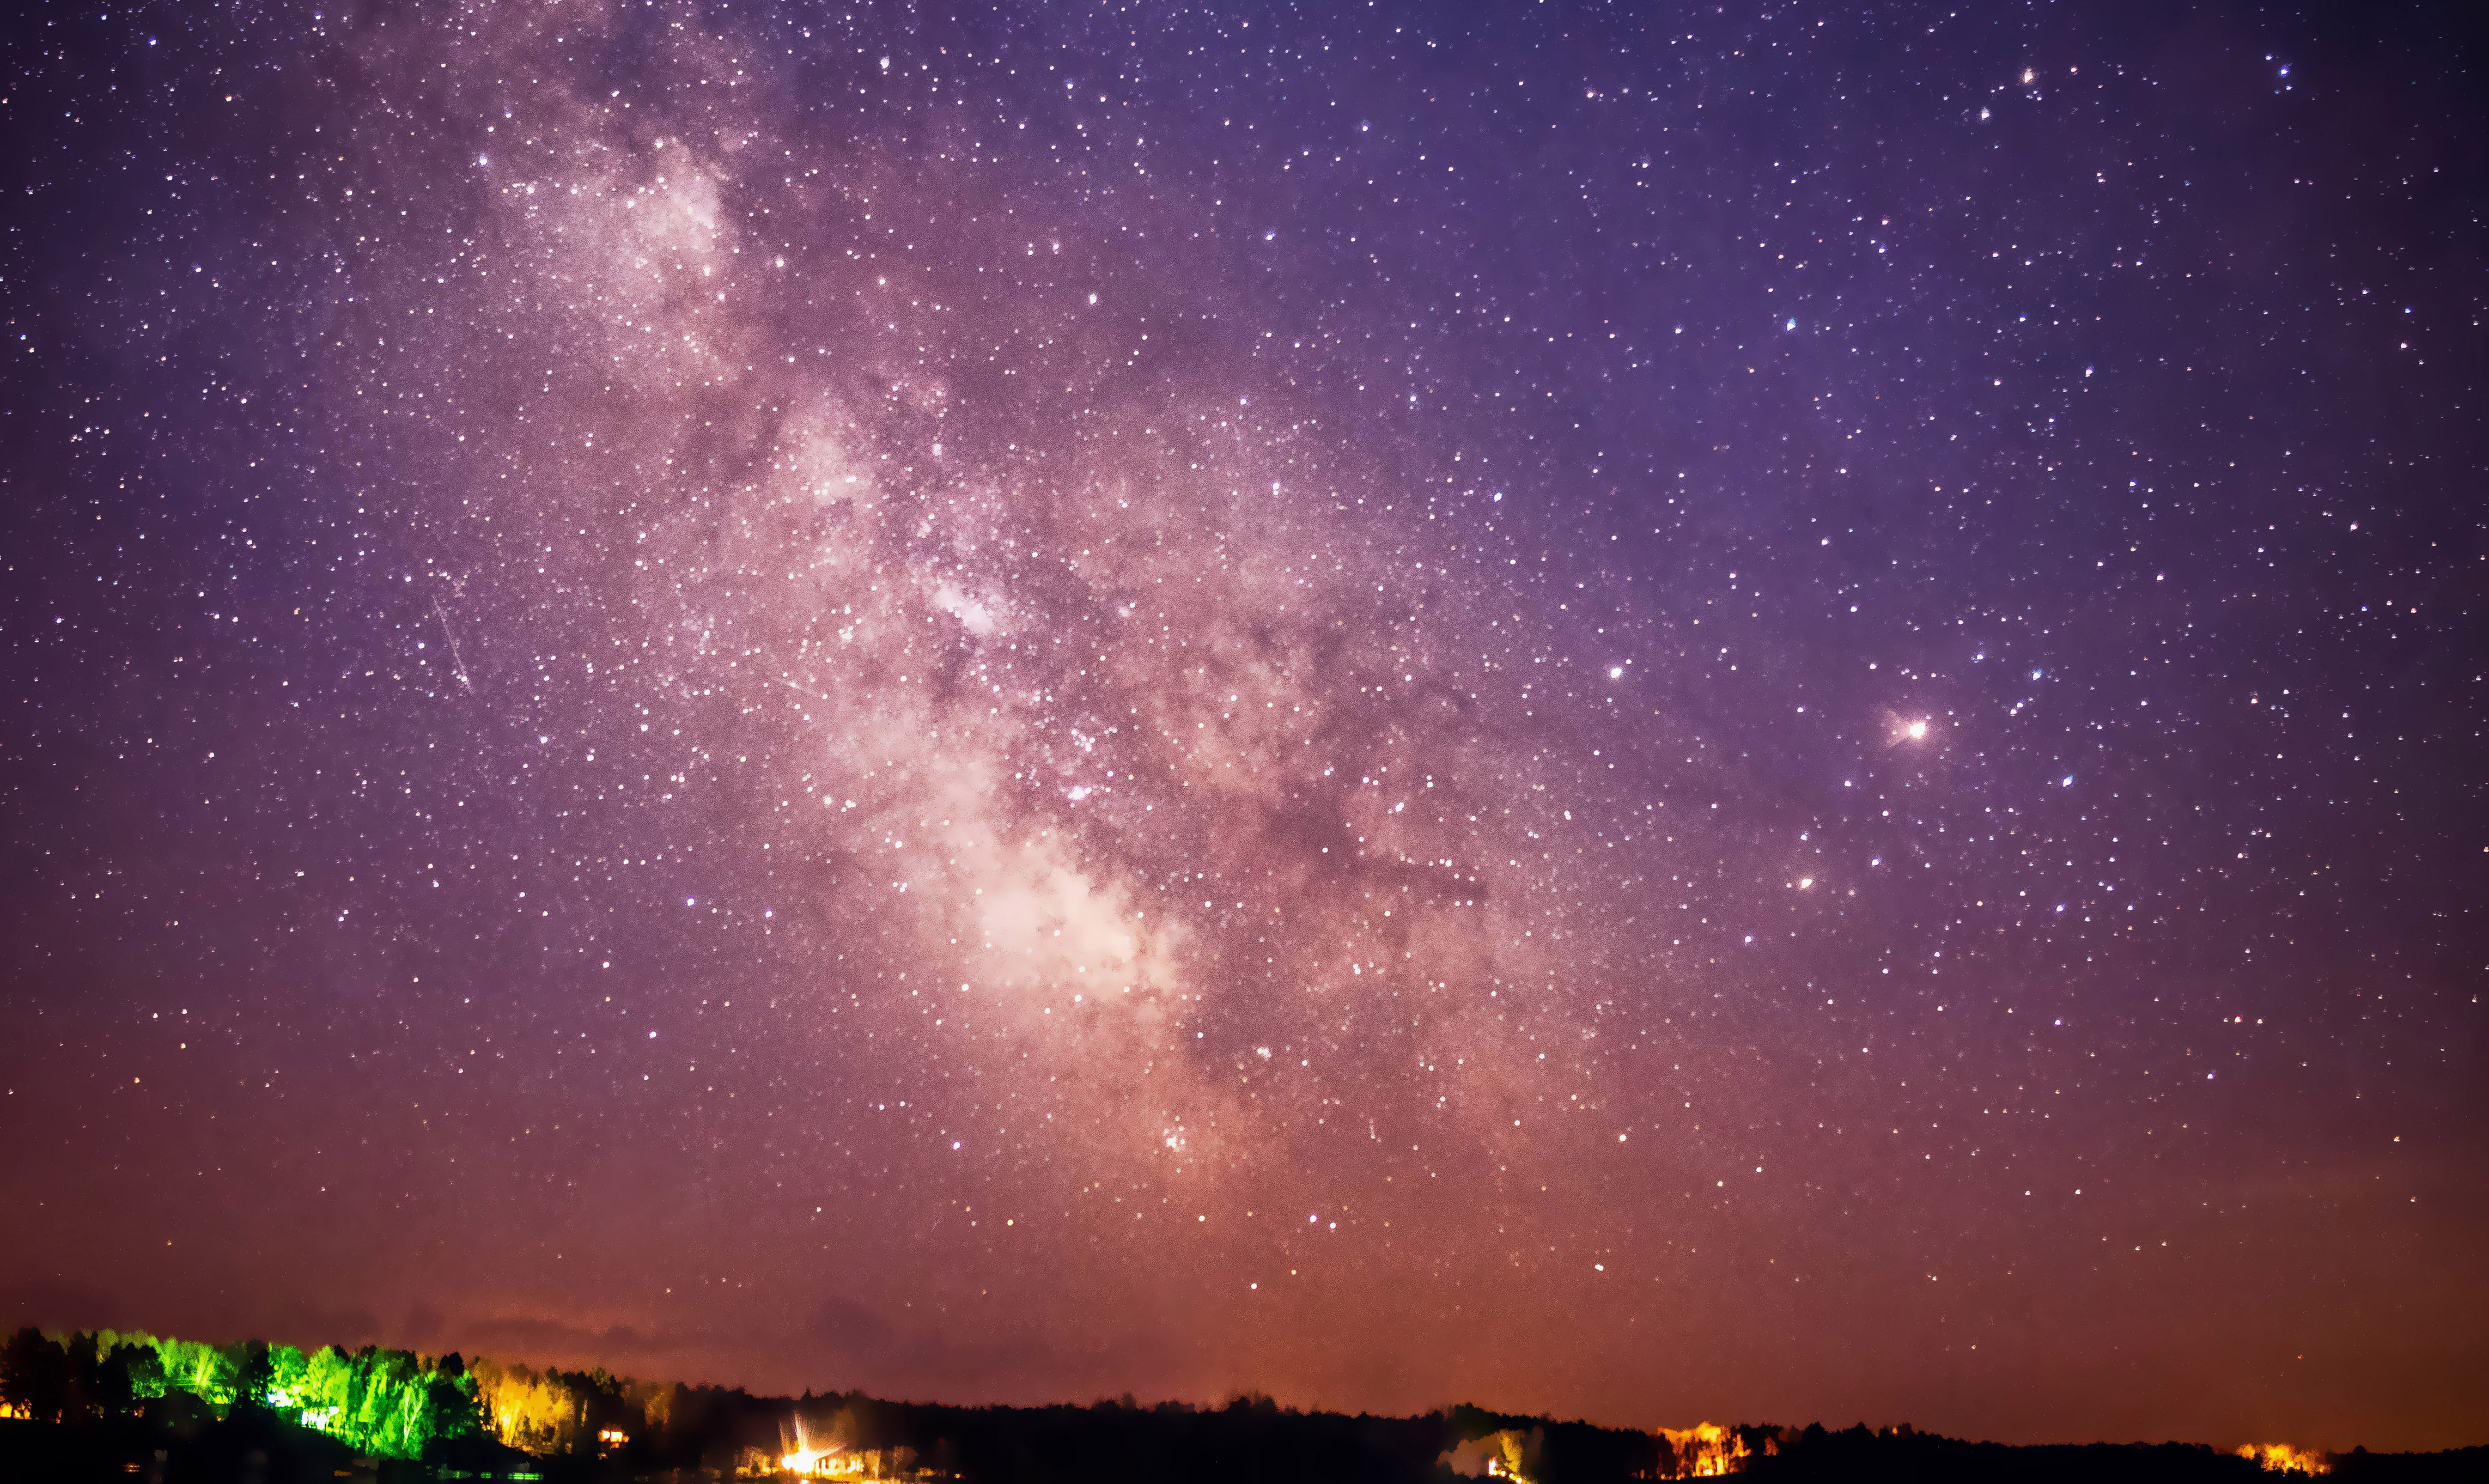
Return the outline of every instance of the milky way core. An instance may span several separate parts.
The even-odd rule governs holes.
[[[2444,1446],[2488,1429],[2479,984],[2479,132],[2427,35],[2288,27],[2243,12],[1330,8],[678,6],[608,2],[21,15],[9,39],[5,381],[6,953],[0,1319],[408,1345],[666,1377],[974,1401],[1228,1395],[1395,1411],[1463,1400],[1620,1422],[1900,1420],[2004,1439],[2167,1437]]]

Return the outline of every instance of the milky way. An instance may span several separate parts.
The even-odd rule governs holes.
[[[1463,1399],[1620,1421],[1903,1419],[1991,1436],[2472,1442],[2483,1426],[2477,802],[2477,166],[2425,35],[2281,29],[2237,14],[1406,13],[560,5],[21,17],[9,55],[7,685],[7,1298],[30,1319],[409,1344],[659,1375],[971,1400],[1228,1394],[1395,1410]]]

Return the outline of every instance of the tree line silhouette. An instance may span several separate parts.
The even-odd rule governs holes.
[[[1407,1418],[1293,1410],[1252,1393],[1217,1406],[1112,1400],[1088,1406],[966,1407],[884,1400],[854,1392],[769,1398],[743,1391],[371,1347],[301,1349],[251,1339],[221,1346],[111,1329],[52,1335],[21,1327],[0,1347],[0,1479],[190,1481],[465,1478],[720,1480],[769,1476],[798,1447],[866,1464],[866,1477],[1026,1484],[1138,1484],[1143,1481],[1448,1484],[1490,1476],[1537,1484],[1595,1484],[1682,1477],[1725,1465],[1759,1480],[1984,1481],[2279,1484],[2254,1461],[2194,1443],[2010,1447],[1898,1428],[1733,1427],[1659,1434],[1457,1407]],[[2348,1484],[2423,1484],[2489,1476],[2489,1447],[2436,1454],[2339,1454],[2324,1462]]]

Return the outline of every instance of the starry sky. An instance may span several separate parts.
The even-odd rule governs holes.
[[[1270,1393],[1290,1404],[1415,1411],[1460,1399],[1626,1424],[1866,1418],[2014,1441],[2161,1438],[2430,1448],[2489,1438],[2482,1024],[2482,117],[2453,11],[2150,5],[542,4],[89,5],[19,7],[5,32],[0,249],[1,1292],[10,1321],[418,1346],[659,1376],[976,1402]]]

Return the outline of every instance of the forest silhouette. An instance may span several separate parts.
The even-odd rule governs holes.
[[[2251,1481],[2274,1476],[2276,1460],[2348,1480],[2424,1484],[2489,1475],[2489,1446],[2428,1454],[2269,1452],[2252,1458],[2192,1442],[2017,1446],[1956,1440],[1908,1428],[1741,1426],[1649,1432],[1457,1407],[1407,1418],[1298,1411],[1252,1393],[1214,1406],[1115,1399],[1086,1406],[972,1407],[882,1400],[858,1392],[758,1397],[744,1390],[370,1347],[302,1349],[252,1339],[221,1346],[113,1329],[49,1334],[26,1327],[0,1345],[0,1479],[201,1481],[494,1479],[695,1481],[797,1477],[1116,1484],[1155,1481],[1442,1484],[1488,1476],[1532,1484],[1597,1484],[1737,1472],[1764,1480]]]

